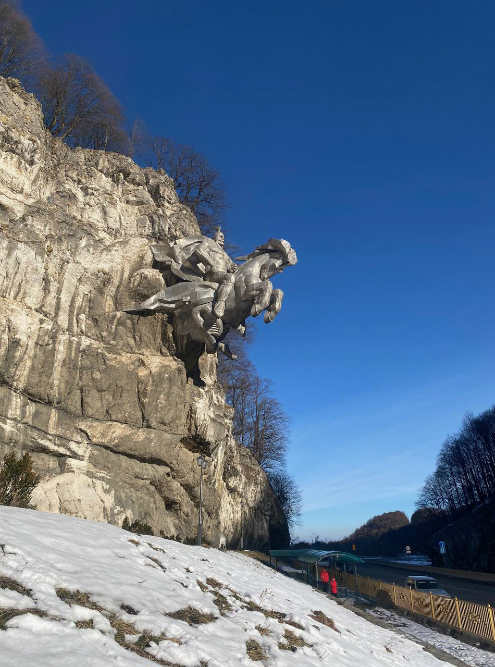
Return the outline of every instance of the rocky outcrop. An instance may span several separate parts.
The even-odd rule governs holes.
[[[150,524],[155,533],[180,539],[193,539],[198,518],[199,451],[212,458],[205,474],[205,538],[214,544],[223,532],[232,545],[239,539],[241,516],[240,499],[245,500],[244,522],[247,545],[267,546],[270,531],[273,545],[288,538],[286,522],[265,476],[247,450],[237,445],[231,434],[231,412],[216,381],[216,355],[203,355],[199,361],[205,386],[196,386],[175,354],[171,323],[163,313],[139,318],[122,310],[164,287],[164,277],[153,265],[150,243],[199,233],[195,217],[177,199],[172,180],[164,173],[138,167],[131,159],[116,154],[69,148],[45,131],[39,103],[13,79],[0,79],[0,455],[12,449],[31,452],[42,481],[32,496],[38,509],[121,524],[125,517]]]

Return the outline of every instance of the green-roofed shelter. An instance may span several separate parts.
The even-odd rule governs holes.
[[[298,561],[308,563],[314,563],[324,559],[333,559],[341,563],[364,563],[359,557],[349,553],[340,551],[328,551],[308,549],[302,549],[298,550],[294,549],[289,549],[287,550],[270,550],[269,553],[270,557],[279,558],[291,558]]]
[[[300,562],[302,566],[302,571],[305,575],[308,584],[312,576],[310,568],[311,564],[315,566],[315,582],[319,581],[318,570],[318,563],[322,560],[332,560],[338,563],[356,565],[363,562],[360,558],[350,553],[339,551],[329,551],[309,549],[288,549],[286,550],[269,550],[270,560],[270,566],[272,562],[272,558],[275,558],[275,569],[277,569],[277,561],[279,558],[284,559],[291,559]]]

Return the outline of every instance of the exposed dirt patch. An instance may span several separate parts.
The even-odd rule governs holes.
[[[93,620],[89,619],[90,620],[78,621],[75,623],[76,627],[80,629],[94,629]]]
[[[138,611],[131,607],[130,605],[122,604],[121,607],[122,610],[131,615],[138,615]]]

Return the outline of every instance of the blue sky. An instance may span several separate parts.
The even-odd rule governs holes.
[[[142,116],[150,131],[196,147],[223,174],[232,205],[228,215],[232,238],[247,251],[273,236],[287,238],[298,252],[299,264],[274,280],[286,293],[282,313],[272,325],[261,325],[251,355],[261,375],[270,378],[293,423],[289,469],[303,489],[305,510],[299,536],[341,537],[377,513],[400,509],[411,515],[418,488],[432,467],[445,434],[456,431],[466,410],[480,411],[495,402],[494,310],[495,116],[495,5],[492,1],[418,0],[410,4],[393,0],[250,1],[83,0],[24,0],[23,6],[52,53],[71,51],[87,57],[125,106],[129,117]]]

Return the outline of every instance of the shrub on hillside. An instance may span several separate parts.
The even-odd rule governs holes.
[[[0,465],[0,505],[6,505],[27,508],[31,508],[31,495],[33,490],[39,482],[41,478],[32,470],[32,460],[28,452],[18,459],[14,451],[6,455]]]
[[[152,528],[147,523],[136,520],[134,522],[130,523],[129,519],[125,516],[122,526],[123,529],[136,534],[145,535],[154,535]]]

